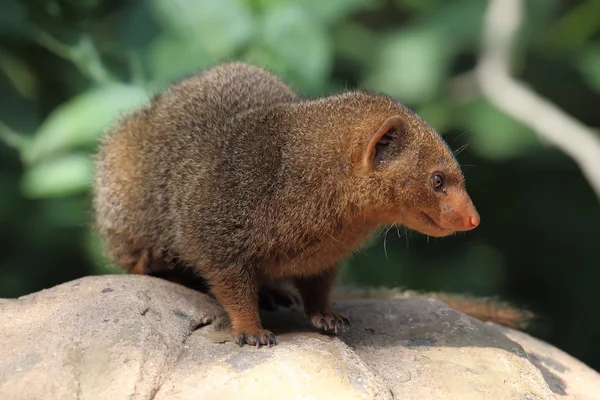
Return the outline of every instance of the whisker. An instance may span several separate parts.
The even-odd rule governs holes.
[[[394,225],[392,225],[385,231],[384,238],[384,253],[387,260],[388,258],[387,249],[387,245],[386,241],[387,239],[387,235],[389,231]]]
[[[456,141],[464,135],[473,131],[473,129],[468,129],[458,135],[452,142],[450,145],[452,147]]]
[[[469,143],[465,143],[465,144],[461,146],[457,149],[454,151],[454,155],[457,156],[467,148],[469,147]]]

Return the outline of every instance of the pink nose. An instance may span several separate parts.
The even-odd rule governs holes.
[[[479,215],[475,214],[468,217],[467,216],[468,224],[468,228],[472,229],[478,226],[480,222],[480,218]]]

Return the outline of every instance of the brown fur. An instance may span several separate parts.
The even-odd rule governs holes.
[[[443,236],[458,230],[473,229],[480,220],[465,190],[463,175],[451,151],[436,132],[412,112],[388,96],[355,91],[317,99],[303,99],[267,71],[241,63],[223,64],[180,82],[154,99],[150,105],[122,121],[104,140],[98,156],[94,203],[99,231],[106,237],[109,254],[121,266],[131,272],[144,273],[144,267],[160,260],[162,250],[199,273],[228,313],[237,343],[268,344],[276,339],[261,327],[257,307],[260,283],[281,279],[292,280],[301,293],[307,314],[318,328],[345,329],[347,320],[331,311],[329,296],[338,262],[360,247],[374,229],[385,224],[400,223],[429,235]],[[432,173],[443,173],[446,181],[442,191],[433,190]]]

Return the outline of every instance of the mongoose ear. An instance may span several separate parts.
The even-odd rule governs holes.
[[[398,116],[392,116],[385,121],[369,140],[363,153],[362,161],[363,167],[370,168],[375,168],[381,163],[384,153],[389,146],[393,141],[398,140],[402,133],[404,126],[402,119]]]

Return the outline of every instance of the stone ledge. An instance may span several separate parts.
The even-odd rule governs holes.
[[[0,300],[1,333],[0,338],[0,399],[237,399],[460,399],[600,399],[600,375],[563,352],[523,333],[481,322],[448,308],[444,303],[426,298],[386,300],[350,300],[339,303],[336,308],[347,315],[352,323],[351,331],[334,338],[313,332],[299,310],[263,313],[264,325],[276,333],[280,344],[271,348],[236,347],[221,329],[226,323],[221,307],[208,296],[156,278],[126,275],[83,278],[14,300]]]

